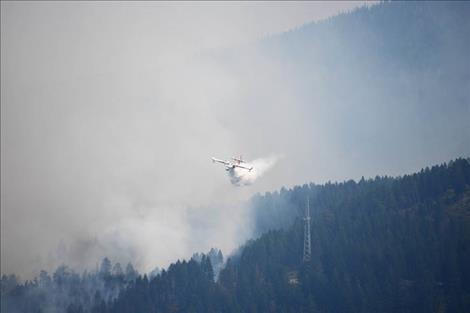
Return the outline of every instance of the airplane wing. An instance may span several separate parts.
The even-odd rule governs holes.
[[[253,168],[254,167],[249,167],[237,164],[234,164],[233,166],[249,170],[250,172]]]
[[[230,166],[230,162],[222,160],[212,157],[212,161],[215,162],[221,163],[228,166],[229,164]]]

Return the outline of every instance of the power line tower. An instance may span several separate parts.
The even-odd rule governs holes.
[[[309,199],[307,196],[307,205],[305,210],[304,225],[304,236],[303,257],[303,261],[305,262],[309,262],[311,258],[311,245],[310,224],[310,220],[309,203]]]

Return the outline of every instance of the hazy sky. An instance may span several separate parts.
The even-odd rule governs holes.
[[[281,37],[279,45],[260,45],[260,40],[362,5],[355,2],[166,3],[162,2],[1,2],[1,271],[29,278],[43,268],[50,271],[63,262],[79,269],[94,267],[105,255],[118,262],[132,262],[143,272],[218,246],[227,254],[251,236],[250,206],[245,202],[256,192],[271,191],[300,184],[409,173],[427,166],[470,154],[470,90],[467,35],[468,28],[454,24],[455,10],[420,10],[429,33],[419,29],[406,40],[380,37],[401,27],[401,21],[378,23],[362,11],[352,29],[344,30],[341,22],[314,36],[305,29]],[[247,160],[262,159],[277,160],[274,166],[250,186],[234,187],[222,166],[211,162],[210,157],[226,158],[242,154]],[[419,5],[442,5],[434,2]]]
[[[42,268],[50,270],[62,262],[81,268],[94,265],[105,255],[122,262],[133,260],[141,270],[148,271],[154,266],[166,266],[172,261],[215,246],[228,252],[249,236],[249,222],[245,208],[237,203],[256,192],[328,177],[330,173],[325,172],[314,177],[300,168],[293,170],[281,163],[250,188],[233,188],[223,170],[210,163],[211,155],[223,158],[242,153],[249,159],[274,156],[281,160],[286,157],[284,149],[269,143],[273,138],[266,138],[266,146],[249,138],[261,125],[230,124],[230,114],[244,114],[236,108],[242,89],[237,79],[198,58],[201,54],[246,44],[267,36],[292,29],[311,21],[321,20],[363,4],[359,2],[275,2],[227,3],[105,2],[11,2],[1,1],[1,271],[7,273],[16,272],[27,278]],[[284,106],[291,98],[287,90],[268,111],[257,114],[281,117],[277,135],[282,142],[289,142],[290,130],[302,113]],[[257,61],[274,86],[284,85],[283,74],[261,57]]]

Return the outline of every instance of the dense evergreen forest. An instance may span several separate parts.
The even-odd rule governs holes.
[[[253,201],[259,227],[266,231],[258,238],[250,241],[228,260],[215,281],[212,265],[223,258],[215,249],[207,255],[198,254],[188,261],[178,261],[156,275],[135,276],[131,266],[123,273],[104,260],[99,271],[90,278],[75,276],[59,268],[51,279],[44,273],[35,281],[22,284],[12,282],[12,277],[2,277],[2,312],[52,312],[45,306],[52,297],[44,293],[47,284],[54,285],[54,301],[69,301],[66,312],[324,312],[467,312],[470,306],[470,159],[458,159],[445,164],[424,169],[417,173],[396,178],[388,177],[321,185],[305,185],[257,196]],[[302,214],[308,196],[312,210],[312,261],[302,262],[303,232]],[[81,296],[85,283],[93,285],[95,293],[92,299]],[[97,280],[104,283],[105,289],[98,290]],[[65,290],[60,284],[68,284]]]
[[[246,245],[238,259],[234,262],[230,261],[220,275],[220,284],[232,292],[243,311],[254,312],[300,312],[304,311],[337,312],[466,312],[470,306],[470,159],[460,159],[450,163],[425,169],[418,173],[397,178],[378,177],[374,179],[322,185],[306,185],[257,198],[257,207],[262,213],[258,219],[264,229],[281,225],[290,218],[294,218],[294,225],[280,230],[272,230]],[[310,198],[311,206],[314,210],[312,223],[312,261],[306,264],[301,262],[303,229],[302,222],[298,217],[305,205],[306,196]],[[294,286],[290,285],[287,278],[290,271],[298,271],[300,283]],[[271,223],[265,218],[270,215],[279,217]],[[293,203],[291,209],[278,203]]]

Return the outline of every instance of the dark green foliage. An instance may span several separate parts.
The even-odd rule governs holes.
[[[132,285],[114,301],[109,306],[109,312],[215,312],[214,307],[220,297],[217,293],[216,285],[214,281],[212,267],[208,257],[203,255],[199,263],[195,260],[178,262],[174,264],[150,281],[145,277],[138,277]]]
[[[282,229],[268,231],[259,238],[248,242],[236,258],[229,259],[218,280],[214,282],[211,264],[207,255],[200,256],[200,261],[178,262],[151,281],[141,277],[105,309],[96,312],[341,312],[466,312],[470,306],[470,184],[470,163],[468,159],[459,159],[446,164],[425,169],[418,173],[398,178],[378,177],[372,180],[351,181],[320,186],[310,185],[283,191],[279,194],[256,197],[257,210],[276,210],[280,213],[279,203],[292,203],[284,208],[286,225],[278,224]],[[312,212],[312,262],[302,263],[303,221],[299,218],[308,195],[310,199]],[[298,283],[288,281],[291,275],[298,277]]]
[[[241,307],[248,312],[291,312],[311,311],[310,306],[324,312],[432,312],[444,308],[448,312],[464,312],[470,308],[470,235],[470,164],[468,159],[459,159],[448,164],[424,169],[419,173],[398,178],[377,177],[373,180],[350,181],[340,184],[312,185],[286,190],[275,196],[282,203],[288,202],[300,204],[294,209],[287,207],[282,215],[298,217],[309,195],[312,211],[312,261],[307,264],[301,264],[302,248],[302,221],[297,219],[291,227],[284,225],[287,230],[269,231],[258,239],[247,244],[236,263],[229,263],[220,275],[220,283],[234,292]],[[257,210],[264,210],[257,218],[266,218],[271,210],[280,213],[272,194],[256,199]],[[288,271],[299,270],[300,285],[289,285],[286,278]]]

